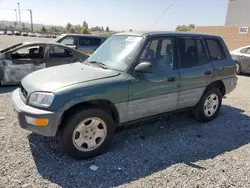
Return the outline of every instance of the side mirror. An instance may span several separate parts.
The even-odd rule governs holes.
[[[150,62],[143,62],[139,63],[135,68],[135,71],[139,73],[152,73],[152,63]]]

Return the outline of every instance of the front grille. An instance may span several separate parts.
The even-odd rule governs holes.
[[[20,83],[20,88],[21,92],[26,100],[28,93]]]

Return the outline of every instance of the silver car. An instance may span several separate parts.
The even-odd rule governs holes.
[[[62,44],[69,46],[84,52],[90,54],[92,54],[107,38],[103,36],[99,36],[82,34],[63,34],[61,35],[55,39],[56,42]]]
[[[242,47],[230,52],[231,55],[233,59],[236,63],[237,67],[237,74],[244,73],[250,73],[250,46],[245,46],[243,47]]]
[[[77,62],[82,62],[88,58],[89,56],[83,52],[71,48],[67,46],[55,43],[49,42],[22,42],[24,43],[19,43],[4,49],[0,51],[0,85],[10,85],[17,84],[27,75],[32,72],[49,67],[67,64],[71,64]]]

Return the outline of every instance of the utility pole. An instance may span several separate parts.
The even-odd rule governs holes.
[[[15,9],[16,22],[16,26],[15,24],[16,27],[18,23],[17,13],[17,10]]]
[[[30,8],[29,12],[30,10],[30,14],[31,24],[31,31],[33,31],[33,21],[32,14],[32,10]]]
[[[21,28],[21,19],[20,6],[19,2],[17,3],[18,5],[19,16],[19,20],[20,26]]]

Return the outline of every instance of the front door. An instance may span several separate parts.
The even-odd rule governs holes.
[[[250,48],[247,48],[246,52],[241,54],[241,59],[242,63],[241,64],[241,68],[242,72],[250,73]]]
[[[6,59],[4,60],[4,64],[3,71],[4,75],[3,80],[0,81],[4,84],[10,84],[18,83],[26,76],[30,73],[35,71],[38,70],[45,68],[44,57],[44,47],[45,46],[42,45],[38,46],[28,46],[22,47],[16,50],[6,54]]]
[[[54,66],[67,64],[75,62],[75,55],[71,49],[69,48],[65,48],[61,46],[54,45],[50,45],[48,50],[47,53],[46,57],[47,61],[47,67],[51,67]]]
[[[212,64],[208,62],[207,54],[205,48],[205,44],[203,40],[199,38],[179,38],[178,41],[179,64],[179,70],[180,74],[179,87],[180,87],[178,103],[178,109],[186,108],[195,106],[198,102],[206,87],[209,84],[213,77],[214,71]]]
[[[129,121],[133,120],[162,113],[170,111],[176,110],[177,106],[178,94],[178,90],[179,74],[177,69],[176,71],[175,44],[175,39],[170,37],[163,37],[161,38],[155,38],[149,39],[140,59],[138,63],[141,62],[148,61],[152,63],[152,73],[134,73],[133,80],[132,78],[129,87],[129,100],[128,109]]]

